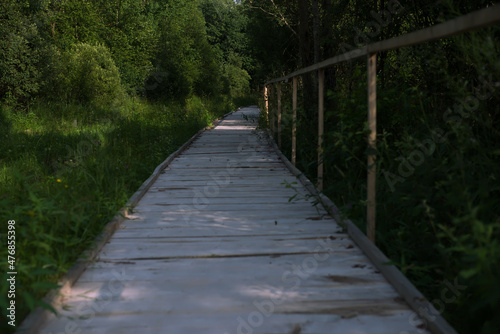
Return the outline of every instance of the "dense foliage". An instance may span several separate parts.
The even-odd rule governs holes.
[[[18,104],[25,106],[34,101],[60,100],[61,89],[65,90],[65,101],[85,103],[94,101],[97,89],[101,91],[107,79],[113,88],[123,90],[132,95],[140,95],[155,99],[171,99],[184,100],[192,95],[211,96],[223,95],[242,96],[249,92],[249,76],[247,71],[252,65],[246,53],[248,44],[245,35],[247,21],[240,7],[230,0],[199,0],[187,1],[173,0],[163,1],[159,0],[145,1],[123,0],[113,2],[98,0],[38,0],[24,1],[4,0],[0,5],[0,100],[9,105]],[[73,92],[78,85],[92,86],[95,91]],[[91,71],[93,75],[83,78],[86,71]],[[119,72],[119,83],[116,75],[115,66]],[[80,59],[85,59],[85,64],[80,64]]]
[[[460,333],[496,333],[500,327],[499,319],[500,291],[496,283],[500,278],[500,215],[499,133],[500,119],[500,65],[498,61],[500,28],[493,27],[451,38],[379,54],[377,68],[378,83],[377,212],[377,244],[428,298]],[[490,5],[491,1],[398,1],[394,0],[364,1],[334,1],[324,0],[268,1],[242,1],[258,20],[249,30],[255,35],[249,39],[257,45],[267,43],[265,38],[278,39],[264,49],[256,46],[253,57],[265,70],[251,73],[262,82],[366,44],[417,30]],[[367,137],[366,59],[341,64],[326,70],[327,100],[323,158],[326,170],[324,192],[332,198],[346,216],[365,230],[366,211]],[[301,76],[298,128],[298,166],[312,179],[316,179],[317,143],[317,89],[315,74]],[[283,150],[290,153],[291,111],[291,85],[283,85],[284,113]],[[276,33],[271,36],[259,25],[259,21],[272,21]],[[291,58],[283,61],[281,51]]]
[[[18,264],[18,323],[63,274],[160,161],[203,125],[245,101],[251,88],[260,90],[265,81],[367,44],[424,28],[490,5],[493,1],[327,0],[115,0],[1,0],[0,13],[0,217],[4,223],[12,216],[19,220]],[[461,333],[493,333],[499,328],[500,280],[500,217],[499,132],[500,98],[499,27],[493,27],[447,39],[378,54],[377,244]],[[363,59],[334,66],[326,71],[326,119],[323,157],[325,164],[325,191],[351,220],[364,229],[366,204],[366,65]],[[316,178],[317,96],[315,73],[300,78],[297,166],[312,179]],[[291,108],[290,85],[283,84],[283,151],[290,154]],[[1,224],[0,257],[6,258],[5,224]],[[0,307],[5,308],[6,285],[1,285]],[[450,285],[456,286],[454,298],[443,297]]]

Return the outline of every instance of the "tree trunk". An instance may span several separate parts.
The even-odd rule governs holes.
[[[116,10],[116,19],[115,26],[118,26],[119,24],[119,14],[120,2],[119,0],[117,1]]]
[[[334,39],[333,25],[331,23],[335,19],[333,11],[333,0],[323,0],[321,4],[321,11],[319,33],[319,37],[320,53],[322,53],[323,59],[331,58],[337,55],[337,43],[330,42]],[[325,70],[325,86],[329,89],[335,90],[336,84],[336,78],[335,74],[337,69],[336,65]],[[321,43],[322,39],[325,42]],[[326,106],[328,107],[328,103]]]
[[[380,76],[380,81],[379,85],[382,87],[385,87],[385,70],[384,72],[385,63],[387,55],[387,52],[383,52],[379,53],[378,58],[379,64],[377,65],[377,69]],[[380,0],[379,11],[384,10],[385,5],[385,1],[384,0]],[[386,35],[383,28],[381,28],[380,40],[384,40]]]
[[[314,63],[318,63],[319,62],[321,57],[320,52],[319,29],[320,31],[320,16],[319,12],[318,1],[316,0],[312,0],[313,23],[313,37],[314,59]]]
[[[76,16],[75,19],[75,36],[76,40],[79,40],[78,31],[78,24]]]
[[[299,24],[299,45],[300,67],[305,67],[312,64],[311,53],[311,43],[309,29],[309,21],[310,13],[308,0],[298,0]],[[304,104],[306,112],[314,105],[317,98],[315,100],[314,88],[315,84],[311,74],[305,74],[302,76],[303,84]]]

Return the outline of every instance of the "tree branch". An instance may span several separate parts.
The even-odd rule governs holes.
[[[297,32],[293,29],[284,16],[279,10],[277,6],[274,2],[274,0],[270,0],[274,6],[279,15],[273,14],[275,13],[270,12],[259,6],[254,6],[246,4],[245,5],[246,7],[254,9],[259,9],[265,13],[275,18],[279,21],[282,21],[292,33],[296,36],[298,36]]]

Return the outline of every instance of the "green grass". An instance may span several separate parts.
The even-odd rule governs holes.
[[[2,231],[0,243],[0,257],[2,261],[2,281],[6,282],[7,262],[7,220],[15,220],[16,260],[17,279],[16,286],[16,324],[19,325],[28,312],[41,303],[40,299],[52,288],[56,287],[57,279],[67,271],[82,252],[88,248],[104,227],[159,164],[200,129],[208,125],[216,118],[236,108],[229,98],[205,99],[192,97],[183,105],[177,102],[151,104],[139,99],[130,99],[120,105],[107,108],[93,106],[58,104],[42,104],[25,111],[17,111],[4,107],[0,111],[0,212]],[[0,290],[0,307],[5,310],[7,306],[7,284],[2,284]],[[2,332],[13,330],[2,321]]]

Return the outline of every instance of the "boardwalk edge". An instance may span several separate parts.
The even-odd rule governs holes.
[[[269,129],[265,133],[268,140],[278,156],[292,173],[314,197],[316,197],[331,216],[342,226],[346,229],[348,234],[363,252],[374,264],[387,280],[404,299],[415,313],[421,318],[425,320],[427,327],[432,333],[457,334],[455,330],[440,314],[435,308],[395,265],[388,264],[391,262],[384,253],[374,244],[367,237],[356,225],[349,220],[342,218],[337,207],[329,198],[319,191],[309,179],[299,169],[295,167],[281,151],[278,147]]]
[[[58,282],[59,288],[49,291],[43,299],[45,303],[51,306],[55,309],[61,304],[64,296],[70,292],[72,287],[87,268],[96,258],[101,250],[121,224],[128,216],[132,208],[136,205],[157,179],[163,170],[180,154],[185,150],[204,132],[211,129],[220,123],[224,118],[240,109],[239,107],[237,110],[227,113],[220,118],[213,121],[211,126],[208,126],[200,130],[194,135],[178,149],[170,155],[159,165],[155,169],[151,175],[130,198],[125,205],[117,213],[110,222],[106,224],[102,232],[96,238],[91,248],[83,252],[72,267],[68,271]],[[18,327],[15,333],[21,333],[38,334],[47,320],[54,312],[39,306],[30,312]]]

